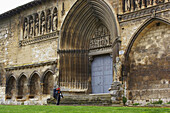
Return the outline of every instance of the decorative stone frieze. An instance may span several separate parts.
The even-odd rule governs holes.
[[[125,22],[130,20],[139,19],[137,18],[151,17],[159,15],[161,13],[163,13],[169,11],[170,7],[170,2],[167,2],[167,3],[155,5],[155,6],[150,7],[136,11],[131,12],[120,15],[118,15],[118,20],[119,18],[120,23]]]
[[[123,3],[122,8],[124,13],[132,12],[135,11],[150,7],[161,4],[168,2],[170,1],[167,0],[123,0]]]

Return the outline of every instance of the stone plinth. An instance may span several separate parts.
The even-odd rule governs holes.
[[[109,91],[110,91],[112,104],[120,104],[122,99],[122,96],[123,92],[122,94],[123,90],[122,85],[120,82],[113,82]]]

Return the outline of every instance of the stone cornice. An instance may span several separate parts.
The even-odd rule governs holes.
[[[156,14],[162,13],[165,12],[170,11],[170,2],[166,2],[168,3],[161,4],[154,6],[143,9],[136,11],[123,14],[119,14],[118,17],[120,23],[126,22],[131,20],[135,20],[136,19],[145,17],[149,16],[153,17],[157,15]]]
[[[47,34],[40,36],[35,37],[31,39],[25,40],[21,40],[19,43],[20,48],[22,46],[33,44],[39,42],[48,40],[58,38],[59,36],[59,31],[55,32]]]
[[[6,71],[16,70],[28,68],[41,67],[41,66],[50,65],[57,64],[58,62],[58,60],[53,61],[43,62],[40,63],[30,64],[18,66],[10,67],[5,68]]]
[[[88,53],[90,51],[88,50],[73,50],[75,49],[71,50],[72,49],[68,50],[60,50],[56,51],[60,54],[69,53]]]

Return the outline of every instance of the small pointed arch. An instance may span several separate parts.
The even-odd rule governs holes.
[[[54,72],[52,70],[48,69],[44,72],[44,73],[42,77],[41,81],[43,84],[43,94],[50,94],[51,91],[53,91],[54,83],[54,76],[53,78]]]
[[[14,78],[15,80],[16,81],[17,81],[17,77],[16,79],[15,75],[12,74],[6,78],[6,85],[7,83],[9,80],[9,79]]]
[[[137,38],[141,36],[139,35],[142,34],[148,30],[148,29],[149,28],[151,28],[153,24],[160,23],[160,22],[170,25],[170,22],[167,20],[162,18],[154,17],[155,18],[151,18],[147,20],[139,27],[131,38],[131,39],[128,45],[124,55],[125,57],[125,61],[128,60],[129,54],[134,43]],[[147,29],[146,27],[148,27]]]
[[[21,73],[17,79],[17,85],[18,83],[22,76],[23,77],[24,75],[24,78],[25,76],[28,81],[28,77],[24,72],[22,73]]]
[[[31,97],[36,97],[34,96],[39,95],[40,85],[40,74],[36,71],[34,71],[31,75],[28,82],[29,84],[29,92]]]
[[[58,15],[58,11],[56,7],[53,9],[53,15],[57,16]]]
[[[27,74],[21,73],[19,77],[18,78],[17,83],[18,87],[17,85],[18,93],[18,98],[22,98],[26,97],[26,96],[28,92],[28,77],[25,75]]]
[[[6,95],[7,99],[11,99],[14,95],[15,97],[16,91],[16,83],[17,79],[16,78],[13,74],[9,76],[6,80]]]
[[[35,71],[33,72],[32,73],[30,76],[28,80],[28,84],[30,84],[31,80],[31,79],[34,75],[38,75],[40,79],[40,73],[36,71]]]

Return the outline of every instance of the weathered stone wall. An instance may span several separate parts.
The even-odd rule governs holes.
[[[5,86],[6,82],[5,75],[4,65],[0,63],[0,105],[2,101],[3,103],[5,100]]]
[[[4,103],[5,101],[5,87],[1,87],[0,85],[0,104]]]
[[[139,100],[150,101],[160,99],[167,101],[170,99],[169,92],[170,94],[170,88],[169,84],[170,79],[169,75],[170,69],[169,65],[170,65],[169,61],[170,55],[170,49],[169,45],[170,41],[169,39],[170,35],[170,26],[166,24],[162,23],[156,23],[150,28],[144,28],[148,30],[139,38],[134,43],[129,56],[130,71],[127,77],[128,81],[127,84],[128,96],[130,100]]]
[[[58,28],[56,29],[60,30],[61,27],[65,17],[67,13],[70,9],[73,4],[74,4],[75,0],[65,1],[50,0],[50,2],[44,2],[40,5],[34,6],[34,8],[28,8],[27,10],[23,10],[20,14],[17,14],[7,19],[1,19],[0,24],[0,62],[4,62],[5,63],[5,67],[18,66],[26,65],[36,63],[51,61],[56,61],[54,60],[58,59],[57,53],[58,41],[58,36],[55,38],[48,40],[44,41],[40,41],[36,43],[25,45],[27,46],[20,46],[20,41],[23,40],[23,35],[22,31],[23,27],[23,21],[24,17],[26,17],[30,15],[34,15],[36,13],[40,14],[43,11],[47,12],[47,9],[51,9],[51,10],[55,7],[57,7],[58,13]],[[64,9],[63,6],[63,2],[64,4]],[[61,12],[64,11],[63,13]]]
[[[57,51],[59,48],[59,44],[62,39],[60,37],[61,29],[65,20],[66,16],[73,16],[71,15],[67,15],[77,0],[50,0],[37,5],[32,8],[25,9],[20,13],[4,19],[0,19],[0,63],[4,64],[3,68],[6,68],[6,78],[9,78],[12,74],[18,80],[21,74],[25,74],[28,80],[30,79],[32,74],[35,72],[39,73],[41,79],[48,68],[53,71],[55,82],[58,80],[59,70],[57,69],[62,68],[63,73],[66,73],[66,77],[72,80],[68,74],[73,68],[69,62],[80,61],[78,60],[71,60],[75,57],[70,54],[64,59],[59,57]],[[130,53],[129,62],[128,62],[130,67],[129,74],[127,78],[127,83],[128,91],[127,95],[130,100],[142,100],[159,99],[159,98],[168,100],[170,97],[168,96],[169,90],[169,57],[169,39],[170,29],[168,25],[162,23],[159,25],[155,24],[147,29],[150,29],[143,34],[142,38],[137,38]],[[105,0],[114,11],[115,15],[119,12],[118,18],[120,26],[121,43],[120,54],[121,61],[124,61],[124,54],[128,47],[130,42],[134,37],[134,35],[138,30],[148,20],[152,18],[161,18],[166,21],[170,21],[170,11],[168,10],[169,6],[167,2],[164,6],[164,4],[158,4],[158,6],[150,7],[141,10],[141,9],[133,11],[128,11],[125,13],[122,12],[122,2],[115,0]],[[35,13],[40,15],[42,11],[46,12],[48,9],[53,10],[55,6],[58,11],[58,24],[57,29],[55,32],[56,36],[45,40],[41,39],[41,35],[35,38],[40,38],[31,43],[32,39],[31,38],[26,41],[25,45],[20,43],[23,39],[23,26],[24,18],[27,17],[33,16]],[[5,97],[5,87],[0,87],[0,99]],[[84,75],[84,67],[81,72],[78,65],[77,69],[79,70],[74,73],[79,79],[78,73],[82,73],[79,75]],[[76,24],[76,20],[69,28],[71,32],[75,32],[71,28]],[[80,65],[86,65],[86,61],[83,60],[88,58],[88,54],[87,57],[83,59]],[[65,63],[66,67],[59,65],[59,60]],[[49,64],[49,62],[54,62],[52,61],[56,61],[55,63]],[[70,70],[66,72],[68,66]],[[119,81],[123,80],[120,76]],[[114,17],[109,17],[108,16],[109,20]],[[65,21],[73,21],[69,19]],[[86,67],[88,71],[91,69]],[[30,102],[26,102],[23,104],[27,104]],[[77,16],[75,10],[74,14]],[[40,90],[42,93],[43,91],[41,88]],[[77,92],[81,91],[79,88]],[[77,45],[80,42],[76,42]],[[0,75],[0,80],[2,77]],[[67,85],[69,83],[66,81]],[[120,62],[120,64],[124,62]]]

